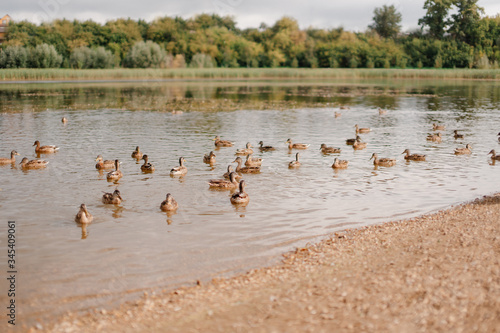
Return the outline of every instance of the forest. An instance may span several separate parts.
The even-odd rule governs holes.
[[[385,5],[373,10],[373,18],[364,32],[351,32],[340,27],[332,29],[300,28],[296,19],[289,17],[283,17],[270,26],[263,23],[255,28],[239,29],[233,17],[210,14],[202,14],[186,19],[179,17],[160,17],[150,22],[121,18],[101,24],[91,20],[83,21],[62,19],[36,24],[26,21],[12,21],[9,26],[7,40],[0,47],[0,68],[53,68],[96,69],[122,67],[127,68],[211,68],[215,67],[230,68],[274,68],[278,67],[301,68],[469,68],[494,69],[499,67],[500,57],[500,14],[490,17],[484,15],[484,9],[477,5],[478,0],[426,0],[423,6],[427,14],[418,21],[419,28],[408,32],[401,31],[401,15],[393,5]]]

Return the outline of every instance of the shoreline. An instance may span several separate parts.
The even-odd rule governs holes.
[[[169,292],[146,295],[138,301],[124,303],[117,309],[108,311],[99,309],[85,314],[70,313],[46,327],[53,332],[105,332],[170,331],[174,332],[195,331],[332,331],[419,331],[492,332],[498,330],[500,323],[500,192],[432,214],[406,220],[388,222],[335,233],[329,238],[285,254],[282,262],[276,265],[257,269],[229,278],[217,278],[208,283],[190,287],[182,287]],[[35,332],[44,328],[31,328]]]
[[[22,69],[0,69],[0,83],[46,82],[113,81],[179,81],[190,80],[194,81],[209,80],[247,81],[258,80],[266,80],[343,79],[450,79],[495,81],[500,79],[500,69],[490,69],[486,70],[476,69],[418,69],[410,68],[406,69],[394,68],[388,69],[376,68],[372,69],[360,68],[349,69],[345,68],[231,68],[189,68],[167,69],[135,69],[125,68],[103,69],[65,69],[59,68],[47,69],[20,68]]]

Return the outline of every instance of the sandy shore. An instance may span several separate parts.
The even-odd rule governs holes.
[[[114,311],[97,311],[81,316],[70,314],[60,320],[55,326],[36,329],[49,330],[55,332],[266,332],[448,332],[500,332],[500,193],[432,215],[337,233],[331,238],[288,254],[280,265],[256,270],[228,279],[214,280],[210,283],[177,290],[167,294],[146,296],[138,302],[124,304]]]

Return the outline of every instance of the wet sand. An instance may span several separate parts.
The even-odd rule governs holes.
[[[85,315],[69,314],[53,326],[33,328],[34,332],[44,330],[56,332],[251,332],[361,332],[500,332],[500,193],[434,214],[408,220],[392,222],[334,234],[330,238],[287,254],[280,265],[259,269],[228,279],[217,279],[205,284],[178,289],[169,293],[148,295],[136,302],[123,304],[119,309],[108,311],[98,309]]]

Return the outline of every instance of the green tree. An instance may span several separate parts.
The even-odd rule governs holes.
[[[457,8],[457,13],[452,15],[451,16],[451,26],[449,30],[452,35],[457,39],[473,46],[482,44],[485,32],[485,28],[481,21],[481,14],[484,14],[484,9],[477,5],[478,0],[455,0],[454,4]]]
[[[156,68],[160,67],[166,58],[166,52],[157,44],[151,41],[144,42],[140,41],[133,46],[127,54],[124,60],[124,66],[131,68]]]
[[[401,13],[397,12],[396,7],[393,5],[389,6],[385,5],[382,7],[374,9],[373,24],[368,27],[377,32],[381,37],[386,38],[395,38],[401,29],[401,24],[402,17]]]
[[[429,34],[432,38],[442,39],[449,23],[447,19],[448,13],[452,5],[453,0],[426,0],[423,8],[426,10],[426,15],[422,18],[419,19],[418,23],[423,29],[427,27]]]

